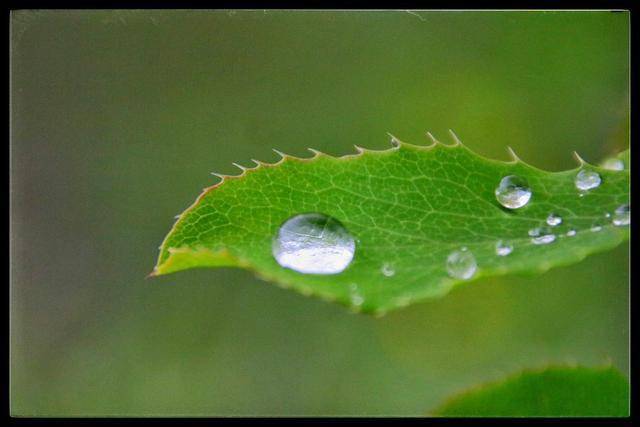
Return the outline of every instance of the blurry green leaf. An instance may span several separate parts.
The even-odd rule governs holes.
[[[341,303],[359,311],[380,313],[412,302],[443,295],[462,280],[450,276],[446,265],[449,255],[464,248],[476,258],[477,270],[472,279],[518,272],[543,272],[552,267],[578,262],[591,253],[612,248],[628,238],[628,227],[614,227],[609,216],[621,205],[628,203],[629,171],[610,171],[581,162],[578,168],[562,172],[546,172],[528,165],[516,157],[510,162],[490,160],[477,155],[458,142],[448,145],[415,146],[395,140],[395,147],[381,151],[358,149],[359,153],[336,158],[317,152],[311,158],[301,159],[285,155],[278,163],[271,165],[261,163],[237,176],[223,176],[221,182],[205,190],[191,207],[182,214],[162,244],[154,276],[195,267],[235,266],[252,270],[265,279],[306,294]],[[278,265],[272,253],[272,241],[285,221],[298,214],[318,212],[337,219],[355,238],[356,247],[353,262],[342,273],[329,275],[303,274]],[[497,202],[495,190],[502,178],[513,174],[526,180],[533,194],[529,203],[521,208],[509,211]],[[561,216],[562,224],[549,229],[556,237],[554,243],[534,244],[528,233],[534,228],[546,226],[545,221],[550,214]],[[599,187],[581,193],[575,186],[576,175],[582,168],[597,172],[603,181]],[[507,256],[495,255],[498,242],[514,248]],[[565,234],[571,230],[578,231],[574,236]]]
[[[497,383],[487,384],[454,397],[432,413],[439,416],[461,416],[466,417],[479,416],[514,417],[537,416],[629,416],[629,384],[625,377],[613,367],[599,368],[573,367],[551,367],[538,372],[526,371]]]

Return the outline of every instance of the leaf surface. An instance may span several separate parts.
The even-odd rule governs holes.
[[[574,367],[552,367],[539,371],[526,371],[502,381],[481,386],[453,397],[439,408],[434,411],[435,415],[453,417],[548,417],[552,416],[561,417],[577,416],[582,417],[620,417],[629,415],[629,385],[627,379],[618,371],[612,367],[600,368]]]
[[[261,163],[237,176],[222,176],[219,183],[205,190],[179,218],[163,242],[153,276],[196,267],[236,266],[252,270],[261,278],[300,292],[343,304],[357,311],[378,314],[413,302],[445,295],[454,285],[467,281],[450,277],[446,265],[449,254],[464,248],[475,256],[477,270],[469,282],[484,277],[513,273],[542,272],[554,267],[578,262],[592,253],[613,248],[628,238],[628,227],[614,227],[609,216],[629,199],[629,172],[608,170],[579,161],[579,168],[561,172],[547,172],[528,165],[515,156],[508,162],[486,159],[469,150],[452,135],[456,143],[446,145],[436,141],[430,146],[416,146],[393,139],[394,146],[387,150],[375,151],[358,148],[357,154],[334,157],[314,151],[313,157],[302,159],[285,155],[275,164]],[[339,220],[354,237],[356,244],[355,255],[350,265],[338,275],[305,274],[280,266],[272,254],[272,242],[282,224],[291,217],[302,213],[321,213]],[[509,210],[499,204],[494,192],[501,179],[509,174],[525,178],[532,191],[531,201],[521,209]],[[532,243],[529,230],[542,226],[550,213],[561,216],[563,223],[551,229],[556,238],[553,243],[542,245]],[[600,174],[603,184],[583,193],[575,187],[575,178],[580,169],[589,169]],[[498,241],[514,248],[508,256],[495,255]],[[577,230],[574,237],[565,236],[569,230]]]

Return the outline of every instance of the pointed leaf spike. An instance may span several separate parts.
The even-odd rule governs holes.
[[[214,172],[211,172],[211,175],[215,176],[221,179],[222,180],[224,180],[226,176],[225,175]]]
[[[248,169],[243,166],[237,163],[233,163],[231,164],[237,167],[243,172],[244,172]]]
[[[276,149],[272,149],[272,151],[273,151],[277,154],[283,159],[286,157],[286,154]]]
[[[463,145],[461,141],[451,128],[450,130],[449,128],[449,132],[454,142],[453,146],[459,146]]]
[[[582,166],[587,163],[578,153],[577,151],[574,151],[573,154],[574,159],[578,162],[579,166]]]
[[[432,144],[441,144],[430,132],[426,132],[426,134],[428,137],[432,142]]]
[[[256,164],[256,167],[258,167],[264,164],[264,163],[259,160],[253,159],[250,160],[255,164]]]
[[[387,134],[390,138],[390,144],[394,147],[398,148],[401,144],[400,140],[390,133],[388,131]]]
[[[312,153],[314,157],[317,157],[321,155],[322,153],[319,151],[315,149],[312,148],[308,148],[306,149]]]
[[[357,154],[361,154],[365,152],[367,150],[355,144],[354,145],[354,146],[356,150],[359,153]]]
[[[515,152],[509,145],[507,148],[508,153],[511,158],[513,163],[516,163],[521,161],[521,160]]]

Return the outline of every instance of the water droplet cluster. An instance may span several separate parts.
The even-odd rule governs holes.
[[[354,238],[340,222],[334,218],[318,213],[294,215],[280,227],[272,245],[273,256],[281,266],[305,274],[336,274],[345,270],[353,262],[356,246]],[[533,192],[526,180],[516,175],[509,175],[502,178],[495,189],[495,196],[500,205],[510,210],[521,209],[530,202]],[[448,253],[445,264],[446,270],[450,277],[462,280],[468,280],[474,277],[478,269],[478,264],[474,255],[466,246]],[[577,231],[572,228],[564,233],[553,234],[552,229],[563,224],[563,219],[559,214],[552,212],[545,219],[545,225],[530,229],[528,233],[532,244],[537,245],[545,245],[555,242],[558,237],[572,237],[577,235]],[[576,174],[574,182],[581,197],[602,184],[602,178],[597,172],[587,169],[582,169]],[[620,227],[630,225],[630,208],[628,203],[618,207],[613,214],[605,212],[604,217],[609,219],[614,226]],[[365,302],[356,284],[351,284],[349,288],[349,298],[353,307],[358,308]],[[495,254],[500,257],[509,256],[514,250],[513,244],[500,240],[495,243]],[[395,267],[389,263],[385,263],[379,268],[383,277],[393,277],[396,273]],[[602,166],[614,170],[624,169],[624,164],[619,159],[610,159]],[[602,224],[596,223],[590,229],[593,233],[602,230]]]

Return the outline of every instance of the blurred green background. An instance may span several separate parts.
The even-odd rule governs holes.
[[[218,181],[209,172],[236,173],[231,161],[250,166],[250,158],[276,161],[272,148],[307,157],[306,146],[337,155],[355,152],[351,144],[380,149],[388,146],[387,131],[408,142],[423,143],[427,129],[446,142],[451,127],[470,148],[485,156],[507,159],[507,144],[529,163],[551,171],[574,167],[573,149],[592,163],[628,146],[629,13],[602,12],[443,12],[165,11],[16,11],[11,17],[11,205],[11,413],[17,415],[422,415],[450,394],[525,367],[538,367],[549,363],[612,364],[628,375],[629,350],[628,245],[536,277],[506,277],[474,282],[437,301],[419,304],[376,318],[352,314],[341,307],[283,290],[236,269],[194,270],[145,281],[155,262],[158,246],[180,212],[191,204],[202,188]]]

